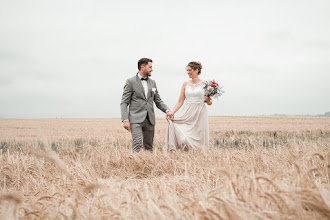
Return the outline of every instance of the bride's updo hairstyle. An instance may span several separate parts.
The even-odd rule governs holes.
[[[192,68],[194,70],[198,69],[198,75],[202,74],[201,73],[202,67],[201,62],[194,61],[190,62],[187,66],[188,68],[188,66]]]

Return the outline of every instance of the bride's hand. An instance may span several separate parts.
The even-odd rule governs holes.
[[[209,95],[209,97],[206,97],[205,100],[208,105],[212,105],[212,99]]]

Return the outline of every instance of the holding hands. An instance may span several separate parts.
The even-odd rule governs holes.
[[[168,111],[166,114],[166,119],[169,120],[170,119],[171,121],[174,117],[174,113],[172,111]]]

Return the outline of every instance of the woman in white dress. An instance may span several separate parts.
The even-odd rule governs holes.
[[[205,81],[201,80],[198,76],[201,74],[202,66],[200,62],[190,62],[186,68],[188,76],[192,79],[183,83],[179,99],[175,105],[172,112],[174,114],[184,105],[182,109],[182,115],[178,117],[167,118],[168,123],[165,136],[165,150],[184,149],[205,149],[209,147],[209,130],[207,108],[206,110],[205,101],[208,105],[212,105],[212,101],[211,97],[205,97],[204,85]]]

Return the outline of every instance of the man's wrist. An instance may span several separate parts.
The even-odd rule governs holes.
[[[171,111],[168,109],[167,108],[166,113]]]
[[[123,122],[128,121],[130,120],[126,119],[124,120],[123,121]]]

